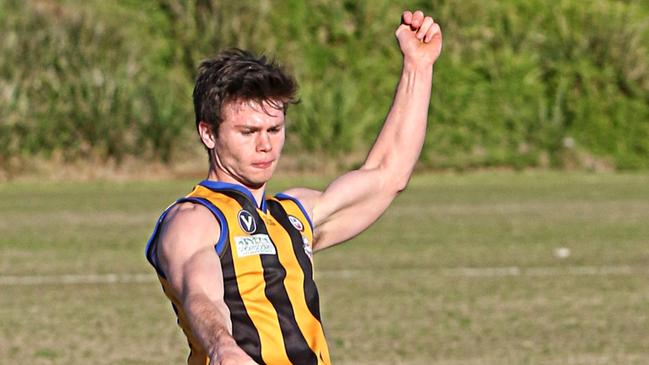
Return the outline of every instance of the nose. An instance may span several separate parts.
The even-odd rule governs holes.
[[[268,152],[272,150],[272,146],[269,134],[266,132],[260,132],[258,136],[256,143],[256,148],[258,152]]]

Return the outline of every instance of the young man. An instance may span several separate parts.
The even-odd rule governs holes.
[[[208,177],[187,196],[179,200],[163,213],[147,246],[147,258],[156,269],[165,293],[171,301],[190,346],[189,364],[266,364],[327,365],[330,361],[320,319],[318,295],[313,279],[311,253],[347,240],[362,232],[380,216],[399,192],[405,189],[424,142],[434,63],[441,52],[442,38],[439,26],[421,12],[405,11],[395,33],[403,56],[403,69],[394,100],[383,127],[363,166],[336,179],[323,192],[304,188],[295,188],[274,196],[265,196],[265,188],[278,162],[284,142],[284,118],[287,105],[295,101],[296,84],[277,65],[239,50],[231,50],[201,64],[194,93],[197,128],[202,142],[208,150],[210,162]]]

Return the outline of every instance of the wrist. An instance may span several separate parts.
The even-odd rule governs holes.
[[[424,79],[424,80],[428,79],[432,80],[434,64],[429,62],[422,62],[424,61],[408,58],[403,58],[403,64],[402,73],[405,75],[410,75],[410,77],[414,77],[419,80]]]
[[[417,59],[416,57],[408,57],[404,56],[403,61],[403,68],[405,71],[424,72],[432,72],[434,64],[426,60]]]
[[[228,346],[220,347],[213,352],[209,352],[210,365],[224,365],[255,364],[253,360],[239,347],[236,344],[232,346]]]
[[[236,343],[232,337],[228,335],[222,335],[226,333],[221,333],[220,332],[221,336],[217,336],[218,338],[214,346],[211,347],[208,351],[211,360],[213,361],[212,364],[219,364],[228,356],[241,350]]]
[[[412,57],[404,57],[403,60],[402,69],[403,73],[411,73],[417,75],[417,77],[424,77],[427,75],[432,75],[434,67],[434,63]]]

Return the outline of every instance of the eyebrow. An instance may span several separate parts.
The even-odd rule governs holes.
[[[247,124],[238,124],[234,126],[234,127],[238,129],[256,130],[260,130],[264,128],[261,127]],[[286,123],[282,122],[280,123],[274,124],[268,127],[268,129],[271,129],[281,127],[285,125],[285,124]]]
[[[233,126],[238,129],[247,129],[256,130],[260,129],[260,127],[251,125],[244,124],[241,124]]]

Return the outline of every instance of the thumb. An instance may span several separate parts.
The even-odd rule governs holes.
[[[411,27],[408,25],[404,24],[400,24],[396,30],[395,32],[395,36],[400,39],[400,35],[404,34],[404,32],[407,32],[411,30]]]

